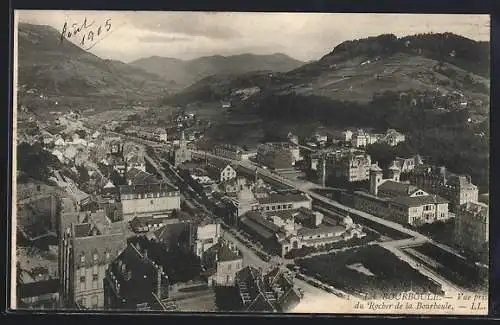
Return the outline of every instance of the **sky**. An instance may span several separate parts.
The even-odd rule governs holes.
[[[96,32],[97,25],[106,26],[110,29],[96,37],[89,51],[105,59],[112,59],[128,62],[144,57],[157,56],[169,57],[187,60],[207,55],[231,55],[245,53],[263,54],[284,53],[296,59],[303,61],[317,60],[343,41],[390,33],[401,36],[427,32],[452,32],[472,39],[486,41],[490,40],[489,15],[431,14],[375,14],[353,13],[230,13],[198,12],[152,12],[88,11],[22,10],[17,12],[18,21],[51,26],[62,32],[65,22],[70,27],[74,24],[82,25],[86,17],[88,25],[95,23],[86,30]],[[71,41],[80,42],[74,37],[68,37]],[[105,25],[107,19],[110,26]]]

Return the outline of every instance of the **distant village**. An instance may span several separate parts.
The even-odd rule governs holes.
[[[195,114],[187,113],[171,122],[178,125],[172,137],[167,128],[134,126],[121,131],[110,123],[99,129],[88,128],[80,113],[59,114],[52,122],[40,122],[23,107],[18,124],[19,130],[35,125],[38,133],[18,132],[17,143],[39,144],[65,167],[51,170],[49,180],[60,192],[37,195],[38,189],[32,188],[18,204],[18,211],[25,211],[18,227],[23,236],[33,243],[45,235],[31,232],[42,218],[47,233],[56,234],[57,268],[53,273],[35,277],[26,271],[19,289],[20,305],[29,308],[101,309],[176,311],[219,311],[220,291],[229,288],[224,301],[233,302],[237,310],[280,312],[292,310],[303,298],[305,284],[297,285],[295,269],[286,267],[298,251],[328,252],[338,245],[365,238],[371,232],[348,211],[360,211],[403,226],[417,227],[453,219],[456,248],[481,253],[488,241],[488,203],[468,176],[451,173],[443,166],[428,165],[420,156],[397,157],[385,171],[366,152],[367,146],[377,143],[395,146],[405,141],[405,135],[393,129],[375,133],[360,129],[345,130],[337,136],[319,132],[302,139],[292,133],[280,142],[269,142],[245,149],[230,143],[215,144],[209,151],[196,148],[196,140],[204,137],[201,131],[186,133],[185,122],[197,119]],[[326,190],[333,187],[332,179],[342,184],[366,183],[366,187],[340,188],[332,192],[348,212],[335,214],[318,208],[310,194],[301,189],[307,187]],[[327,290],[332,289],[316,280],[307,280],[307,284]],[[248,256],[259,256],[259,266],[247,260]],[[284,185],[297,184],[294,189]]]

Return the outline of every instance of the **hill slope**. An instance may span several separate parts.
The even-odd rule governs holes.
[[[170,58],[154,56],[152,57],[139,59],[130,63],[130,64],[141,68],[151,73],[157,74],[169,80],[174,80],[177,85],[184,87],[211,75],[231,75],[244,73],[252,71],[263,71],[284,72],[292,70],[302,65],[304,63],[294,59],[284,54],[276,53],[277,54],[267,55],[244,54],[229,56],[208,56],[186,61]]]
[[[119,99],[136,101],[145,100],[153,96],[164,96],[174,89],[170,83],[157,75],[149,73],[139,68],[118,61],[102,59],[84,50],[68,41],[60,42],[60,33],[52,27],[20,23],[18,31],[18,68],[20,89],[34,89],[48,96],[58,97],[63,101],[68,97],[102,98],[104,100]]]
[[[434,91],[437,87],[443,91],[460,91],[471,97],[478,97],[486,101],[489,94],[489,42],[477,42],[452,34],[427,34],[406,37],[397,39],[394,35],[384,35],[361,40],[344,42],[319,60],[302,66],[289,72],[264,76],[257,78],[253,75],[245,77],[218,76],[216,84],[212,78],[206,78],[186,89],[180,94],[172,96],[172,100],[192,101],[230,97],[241,92],[241,87],[258,87],[260,94],[277,95],[292,94],[306,96],[314,95],[337,100],[360,102],[369,102],[374,94],[386,91]]]

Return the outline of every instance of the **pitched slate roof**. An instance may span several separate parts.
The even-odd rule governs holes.
[[[159,242],[166,244],[170,244],[174,242],[178,242],[183,234],[189,231],[190,224],[186,222],[180,222],[178,223],[174,223],[166,225],[160,228],[154,232],[155,236]]]
[[[249,211],[243,215],[243,216],[239,221],[253,229],[263,236],[267,238],[274,237],[275,234],[281,232],[280,227],[269,221],[264,218],[260,212]]]
[[[265,197],[257,198],[257,201],[261,204],[287,203],[292,202],[297,202],[310,201],[310,200],[307,196],[299,194],[290,193],[286,193],[282,194],[280,193],[277,193],[273,194],[268,195],[270,196]]]
[[[86,223],[82,224],[78,224],[74,225],[74,236],[78,238],[82,237],[86,237],[91,235],[92,225],[89,223]]]
[[[165,182],[160,182],[162,183],[148,184],[125,185],[120,185],[119,190],[121,195],[128,194],[145,194],[149,193],[168,192],[177,192],[179,189]]]
[[[346,228],[342,226],[325,226],[323,225],[317,228],[311,228],[303,227],[299,229],[298,228],[297,234],[301,236],[304,236],[319,235],[331,233],[335,234],[343,232],[347,229]]]
[[[230,261],[240,260],[244,258],[231,249],[227,243],[220,241],[217,244],[209,248],[206,252],[206,253],[213,254],[217,253],[218,260],[223,262]]]
[[[282,211],[271,211],[265,212],[265,214],[267,217],[271,217],[276,216],[284,220],[287,220],[294,219],[294,215],[293,210],[286,210]]]
[[[399,195],[410,195],[418,190],[418,187],[415,186],[410,184],[400,182],[396,182],[391,180],[388,180],[384,182],[378,187],[379,191],[385,191],[398,194]]]
[[[449,202],[445,199],[439,196],[435,195],[426,195],[424,196],[408,197],[404,196],[400,196],[392,198],[391,201],[399,205],[401,205],[407,207],[416,207],[429,204],[442,204],[447,203]]]
[[[135,305],[140,303],[149,302],[151,298],[151,293],[155,290],[155,286],[157,279],[157,270],[150,260],[143,257],[133,245],[129,244],[118,257],[114,260],[110,266],[110,269],[120,285],[120,296],[125,298],[129,302]]]
[[[127,244],[126,241],[126,235],[122,233],[116,233],[104,235],[90,236],[78,238],[74,238],[74,262],[79,266],[81,256],[85,256],[85,264],[89,266],[93,265],[93,255],[97,254],[99,264],[107,264],[125,248]],[[106,254],[107,252],[109,255],[107,258]]]
[[[147,172],[145,172],[141,170],[134,167],[130,169],[127,173],[127,179],[131,181],[133,185],[154,184],[161,182],[153,175]]]
[[[47,294],[58,293],[59,289],[59,279],[50,279],[48,280],[25,283],[18,283],[17,285],[19,289],[19,298],[24,298],[35,297]]]

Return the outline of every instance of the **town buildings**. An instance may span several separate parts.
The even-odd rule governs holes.
[[[206,270],[205,274],[208,276],[208,284],[212,286],[235,286],[236,275],[243,267],[243,255],[232,242],[220,240],[217,244],[211,247],[203,254],[202,261],[203,265]]]
[[[300,155],[300,150],[298,146],[292,143],[288,142],[274,142],[272,143],[268,143],[262,144],[257,147],[257,154],[256,159],[259,163],[272,169],[289,169],[293,167],[297,161],[302,159]]]
[[[182,132],[181,137],[179,144],[179,148],[177,148],[174,152],[174,166],[178,166],[184,162],[189,161],[193,158],[192,157],[191,150],[187,148],[187,141],[186,141],[184,132]]]
[[[369,171],[372,164],[370,155],[367,154],[361,151],[356,151],[348,149],[350,150],[339,150],[335,152],[323,153],[320,155],[319,160],[313,160],[311,168],[315,168],[318,173],[319,182],[327,181],[332,179],[339,180],[346,182],[357,182],[364,181],[369,179]]]
[[[468,251],[476,253],[484,253],[488,251],[489,233],[489,210],[488,205],[478,202],[466,202],[458,207],[455,217],[455,241],[457,245]]]
[[[362,148],[368,145],[376,143],[384,143],[390,146],[395,146],[401,142],[405,142],[405,135],[393,129],[388,129],[385,134],[380,134],[370,133],[362,129],[358,129],[355,133],[349,130],[342,132],[342,141],[350,143],[352,147],[357,148]]]
[[[167,133],[165,129],[164,128],[156,127],[155,127],[134,126],[129,129],[126,130],[125,134],[135,135],[141,138],[152,141],[162,142],[166,143],[167,141]]]
[[[241,147],[235,145],[227,144],[219,144],[214,147],[213,152],[215,155],[226,158],[234,160],[242,160],[242,155],[244,151]]]
[[[306,194],[300,193],[274,193],[264,197],[257,198],[258,205],[257,210],[266,212],[271,211],[279,211],[297,209],[301,207],[311,209],[312,201],[310,197]]]
[[[111,262],[126,245],[127,231],[125,225],[120,222],[112,224],[103,210],[94,212],[65,212],[62,217],[59,245],[59,265],[61,306],[71,309],[100,309],[104,307],[104,300],[103,281],[106,268]]]
[[[236,167],[230,164],[220,161],[212,160],[214,161],[209,161],[205,167],[206,171],[207,171],[210,178],[218,183],[220,183],[236,178],[237,173],[236,172]]]
[[[54,310],[59,308],[59,279],[48,279],[40,281],[24,283],[17,283],[17,300],[18,300],[16,308],[21,309],[36,309],[38,310],[43,309]]]
[[[141,236],[129,239],[127,247],[111,264],[107,271],[104,283],[105,289],[105,306],[110,309],[133,310],[188,311],[215,311],[215,294],[213,290],[208,284],[202,269],[201,260],[191,252],[175,246],[183,232],[173,232],[173,238],[163,241],[152,240]],[[196,290],[196,295],[191,294]]]
[[[401,173],[408,173],[412,171],[417,167],[423,165],[423,161],[420,155],[416,155],[416,156],[408,158],[406,158],[396,157],[393,163],[394,165],[400,169]]]
[[[241,305],[242,311],[267,312],[289,312],[300,303],[301,296],[295,288],[292,275],[277,267],[271,270],[265,274],[260,270],[252,266],[248,266],[237,273],[236,285]]]
[[[450,211],[456,211],[459,206],[468,202],[478,202],[478,190],[477,186],[473,184],[469,175],[458,175],[448,172],[445,167],[438,167],[426,165],[420,165],[409,174],[409,181],[413,184],[423,189],[432,193],[435,193],[447,199],[450,203]]]
[[[351,135],[351,145],[356,148],[360,148],[365,147],[370,144],[371,144],[371,139],[370,135],[360,128],[359,130]]]
[[[146,167],[145,160],[143,155],[138,155],[134,153],[130,154],[126,157],[126,166],[127,172],[134,168],[140,170],[144,172],[146,172]]]
[[[390,146],[395,146],[399,144],[400,143],[405,141],[405,135],[393,129],[388,129],[381,141],[384,143],[388,144]]]
[[[304,247],[322,247],[328,244],[357,237],[363,237],[365,234],[360,226],[352,222],[352,219],[347,218],[340,224],[332,219],[324,220],[321,213],[300,206],[298,209],[266,212],[258,211],[250,211],[245,213],[238,221],[238,228],[242,230],[257,240],[270,252],[283,257],[293,250],[300,249]]]
[[[118,186],[119,194],[119,199],[121,203],[124,221],[129,221],[136,216],[145,216],[168,213],[175,209],[180,209],[180,194],[179,189],[165,182],[160,182],[158,183],[148,184],[122,185]]]
[[[222,236],[221,226],[220,222],[216,221],[212,221],[205,217],[201,222],[191,222],[189,228],[190,234],[190,238],[192,238],[192,244],[191,249],[193,253],[197,256],[201,258],[207,250],[218,244],[220,239]]]
[[[432,223],[436,221],[445,220],[449,218],[448,209],[448,201],[437,195],[428,193],[415,186],[400,181],[400,169],[393,165],[389,168],[389,179],[384,179],[382,175],[382,170],[375,164],[370,171],[370,193],[359,191],[354,192],[354,208],[403,224],[409,224],[417,226],[426,223]]]
[[[168,297],[168,290],[169,282],[168,277],[165,273],[162,265],[159,265],[149,258],[146,250],[141,250],[141,246],[128,243],[125,249],[110,264],[103,282],[105,302],[104,305],[106,309],[117,310],[156,310],[160,311],[175,310],[176,306],[167,302],[163,303],[162,299]]]

